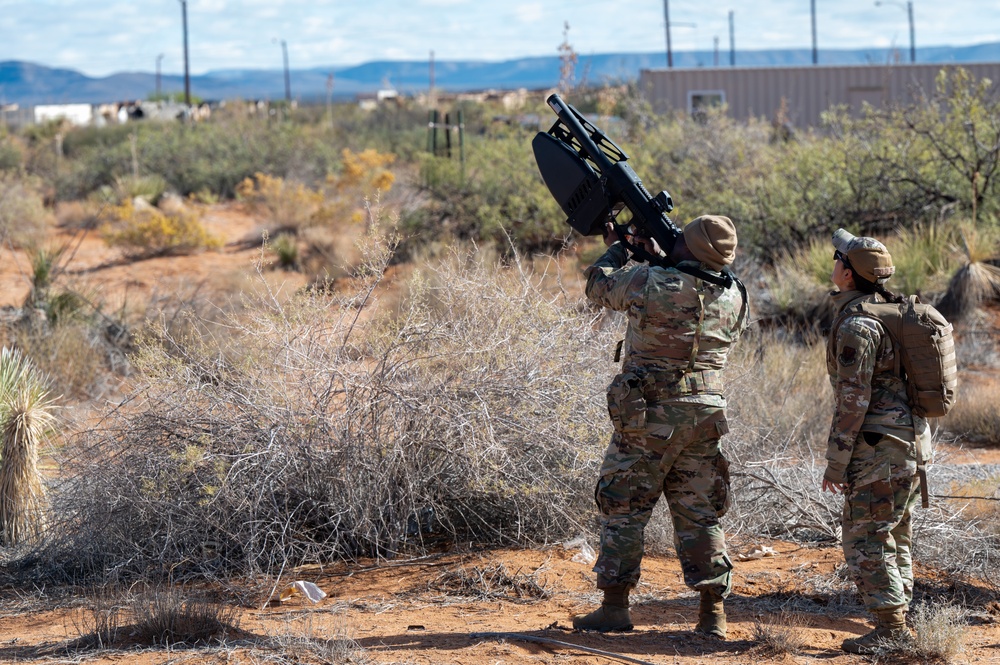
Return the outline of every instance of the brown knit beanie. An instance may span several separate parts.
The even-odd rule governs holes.
[[[687,247],[696,258],[714,270],[718,271],[733,262],[737,245],[737,234],[733,223],[727,216],[703,215],[693,220],[684,227],[683,234]]]

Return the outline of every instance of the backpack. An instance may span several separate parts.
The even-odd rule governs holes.
[[[848,316],[862,313],[880,321],[891,337],[896,351],[894,373],[906,381],[909,404],[916,415],[927,417],[942,417],[955,405],[957,386],[957,366],[952,326],[932,305],[920,303],[918,296],[911,296],[902,303],[887,303],[864,302],[847,309],[836,319],[831,329],[829,344],[832,351],[836,342],[836,331]]]

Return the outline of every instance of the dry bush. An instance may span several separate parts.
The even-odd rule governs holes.
[[[785,612],[775,615],[754,618],[751,639],[755,646],[755,653],[770,658],[799,654],[808,644],[806,637],[793,626],[796,615]]]
[[[319,223],[328,218],[325,207],[326,199],[322,192],[312,189],[301,183],[288,182],[282,178],[258,172],[253,178],[246,178],[237,187],[237,196],[265,217],[273,232],[287,232],[296,233],[305,228]]]
[[[839,509],[836,498],[817,491],[825,465],[825,448],[832,411],[832,396],[825,364],[825,341],[816,339],[804,345],[777,332],[764,332],[749,335],[734,349],[727,372],[730,432],[723,440],[723,450],[732,463],[734,505],[725,519],[727,532],[734,534],[838,538]]]
[[[958,658],[964,653],[967,639],[967,609],[957,605],[926,602],[916,606],[909,614],[915,633],[915,639],[909,649],[913,655],[925,662],[931,661],[946,664],[960,662]]]
[[[72,230],[89,229],[96,228],[100,222],[100,217],[104,204],[97,201],[63,201],[57,202],[55,210],[56,223],[61,228]]]
[[[475,252],[457,252],[450,260],[419,272],[410,283],[408,299],[390,316],[376,316],[375,302],[392,244],[372,242],[350,292],[303,292],[285,301],[269,290],[209,334],[176,336],[164,330],[158,340],[147,340],[135,361],[141,373],[127,401],[66,450],[60,482],[55,485],[52,539],[24,562],[41,574],[63,579],[109,576],[183,579],[200,576],[256,575],[303,563],[424,550],[446,541],[534,545],[593,529],[592,485],[608,433],[604,389],[616,367],[607,360],[615,333],[594,328],[594,314],[583,314],[562,296],[538,289],[538,277],[518,263],[508,267],[481,261]]]
[[[551,594],[536,581],[534,574],[526,575],[518,571],[510,572],[503,563],[493,563],[482,567],[476,565],[469,570],[463,566],[453,570],[446,571],[428,585],[430,589],[440,591],[450,595],[470,597],[480,600],[489,600],[528,601],[546,599]]]
[[[119,206],[111,206],[105,214],[106,221],[101,230],[102,236],[109,245],[121,248],[125,255],[133,259],[172,254],[182,254],[221,247],[222,241],[207,230],[196,212],[192,211],[168,213],[144,204],[136,205],[130,200]]]
[[[18,176],[9,172],[0,171],[0,239],[9,240],[12,245],[17,248],[42,245],[48,229],[52,224],[52,215],[44,206],[40,183],[34,179]]]

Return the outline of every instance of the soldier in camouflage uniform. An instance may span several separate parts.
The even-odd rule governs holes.
[[[747,326],[748,312],[744,291],[738,283],[725,289],[683,271],[692,268],[718,273],[733,260],[738,239],[732,222],[724,216],[701,216],[687,225],[669,257],[676,267],[638,265],[624,267],[629,257],[609,225],[607,252],[587,270],[586,294],[594,303],[628,314],[623,366],[607,390],[614,433],[604,458],[595,494],[601,517],[600,554],[594,569],[605,600],[596,611],[573,618],[575,629],[613,631],[633,629],[628,602],[629,591],[638,583],[643,549],[643,531],[661,494],[665,495],[673,521],[676,547],[687,585],[702,592],[697,631],[725,639],[726,624],[722,600],[730,594],[732,568],[719,520],[728,505],[728,464],[720,450],[720,437],[728,431],[721,377],[730,349]]]
[[[904,622],[913,591],[911,514],[919,493],[918,462],[930,461],[930,435],[926,420],[912,413],[907,397],[905,381],[894,373],[897,352],[892,339],[879,320],[860,313],[846,316],[832,333],[826,360],[835,396],[835,410],[829,436],[822,490],[845,494],[842,522],[842,539],[846,562],[867,609],[875,616],[876,628],[862,637],[845,640],[843,650],[853,653],[871,653],[887,641],[904,642],[913,638]],[[883,286],[895,270],[885,245],[872,238],[856,237],[840,228],[832,238],[836,250],[832,281],[839,289],[832,294],[839,315],[864,302],[901,301]]]

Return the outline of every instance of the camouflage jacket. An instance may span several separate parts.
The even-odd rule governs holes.
[[[826,455],[827,469],[824,478],[834,482],[846,482],[845,473],[853,455],[858,435],[863,432],[886,434],[902,442],[914,442],[930,435],[925,419],[913,415],[907,399],[905,380],[894,373],[896,351],[891,337],[877,319],[860,314],[846,317],[839,328],[831,333],[837,336],[827,355],[827,367],[834,393],[835,408],[829,435]],[[853,305],[863,302],[886,302],[877,294],[865,294],[859,291],[832,293],[838,314]]]
[[[616,242],[585,273],[587,278],[586,295],[592,302],[628,315],[628,327],[623,347],[624,355],[622,372],[635,371],[652,374],[665,381],[699,372],[708,377],[708,389],[695,390],[699,393],[676,398],[682,401],[725,407],[721,389],[721,375],[730,349],[748,325],[749,310],[737,285],[727,288],[709,283],[676,269],[637,264],[626,267],[627,257],[625,249]],[[705,264],[691,262],[692,266],[710,270]]]

